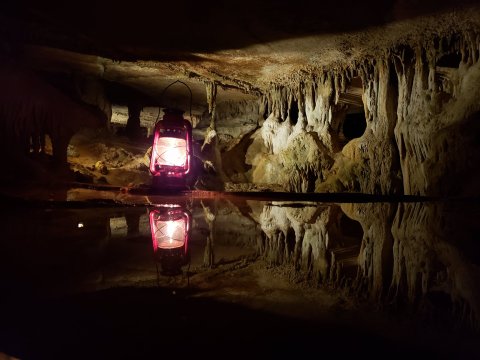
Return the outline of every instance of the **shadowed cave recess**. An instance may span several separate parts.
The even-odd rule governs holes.
[[[369,354],[368,342],[375,343],[377,356],[417,352],[426,356],[449,357],[479,355],[480,286],[478,230],[477,223],[480,174],[480,8],[477,1],[340,0],[333,3],[237,0],[227,3],[182,1],[166,4],[142,2],[128,6],[108,1],[65,4],[6,1],[0,5],[0,150],[4,153],[0,184],[2,224],[0,289],[6,294],[0,305],[7,320],[0,327],[0,355],[21,358],[64,358],[84,355],[149,357],[158,351],[152,345],[133,351],[154,339],[155,326],[146,320],[162,321],[162,312],[147,313],[147,308],[172,307],[165,321],[177,333],[184,324],[199,332],[207,329],[185,354],[205,344],[227,351],[243,342],[267,355],[280,355],[278,344],[291,338],[302,346],[286,345],[289,354],[316,353],[307,345],[319,337],[343,354]],[[151,161],[158,120],[172,116],[172,109],[179,109],[191,130],[190,169],[181,188],[172,190],[155,177]],[[182,249],[159,260],[159,229],[172,238],[174,216],[187,239]],[[173,353],[183,344],[164,327],[158,332],[172,344],[163,351]],[[45,344],[48,334],[35,339],[51,317],[45,333],[60,337],[58,350]],[[46,314],[22,313],[22,308],[40,304]],[[63,320],[77,311],[78,329]],[[113,329],[102,343],[94,338]],[[160,225],[162,216],[170,217],[164,231]],[[125,341],[126,354],[114,346]],[[342,338],[356,346],[345,350]],[[85,348],[76,355],[72,349],[80,344]],[[217,339],[206,334],[227,331]]]

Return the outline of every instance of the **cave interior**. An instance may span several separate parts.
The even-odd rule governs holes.
[[[166,313],[152,314],[147,308],[173,308],[164,321],[176,332],[183,331],[182,324],[203,335],[182,350],[182,342],[165,328],[158,333],[173,345],[160,351],[194,355],[208,347],[228,352],[259,349],[266,356],[281,356],[282,340],[289,355],[316,354],[315,340],[322,337],[326,353],[368,354],[370,342],[378,356],[390,355],[394,346],[402,355],[417,351],[428,356],[479,356],[480,292],[478,208],[480,167],[480,4],[474,0],[300,1],[195,1],[121,3],[112,1],[36,2],[6,0],[0,6],[0,149],[5,155],[0,181],[3,232],[0,287],[7,296],[0,304],[7,321],[0,328],[0,358],[27,358],[149,356],[159,349],[145,343],[156,329],[146,318],[159,322]],[[190,170],[180,190],[166,187],[149,171],[157,123],[173,109],[179,109],[191,133]],[[161,216],[181,216],[186,221],[183,229],[192,245],[176,253],[180,258],[164,258],[153,268],[138,246],[154,239]],[[407,336],[412,316],[434,319],[438,330]],[[33,304],[40,304],[46,314],[20,315]],[[49,332],[59,337],[58,348],[46,345]],[[73,316],[80,326],[76,330],[62,316]],[[44,328],[37,324],[54,320],[38,340],[34,339]],[[26,217],[32,220],[34,230],[21,229]],[[103,342],[95,339],[114,328]],[[125,354],[115,343],[125,342]],[[175,215],[171,207],[186,210]],[[39,262],[35,250],[46,257]],[[62,279],[52,268],[66,273]],[[76,356],[73,346],[84,348]],[[395,326],[385,319],[394,316]],[[343,349],[345,341],[355,346]]]

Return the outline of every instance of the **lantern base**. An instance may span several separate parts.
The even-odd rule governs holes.
[[[182,273],[182,266],[187,265],[188,261],[184,246],[172,249],[158,249],[155,255],[155,261],[160,264],[161,270],[162,275],[177,275]]]
[[[155,190],[175,190],[179,191],[187,189],[187,181],[185,176],[178,177],[158,176],[154,176],[152,180],[152,188]]]

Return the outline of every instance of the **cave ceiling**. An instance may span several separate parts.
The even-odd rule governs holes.
[[[480,24],[480,4],[476,1],[461,1],[369,0],[365,1],[339,0],[332,2],[308,1],[304,2],[235,0],[227,2],[195,2],[191,1],[161,2],[114,2],[110,1],[40,2],[5,1],[0,7],[3,52],[32,68],[50,73],[79,74],[87,75],[132,88],[151,99],[159,99],[166,86],[176,79],[185,81],[193,91],[194,111],[202,111],[207,104],[205,84],[211,82],[219,84],[217,101],[253,99],[275,85],[292,84],[319,71],[344,68],[368,58],[374,58],[401,44],[410,43],[420,44],[435,35],[446,35],[453,31],[468,30],[472,23]],[[185,89],[177,85],[168,95],[184,103],[189,96]]]

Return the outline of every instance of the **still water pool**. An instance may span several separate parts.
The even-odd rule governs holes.
[[[345,202],[328,202],[263,197],[259,198],[212,193],[154,196],[129,195],[77,189],[65,194],[51,193],[46,200],[34,196],[5,201],[1,207],[0,272],[0,352],[21,358],[146,358],[163,356],[264,357],[335,354],[400,357],[418,355],[451,358],[479,356],[480,276],[480,203],[472,201]]]

